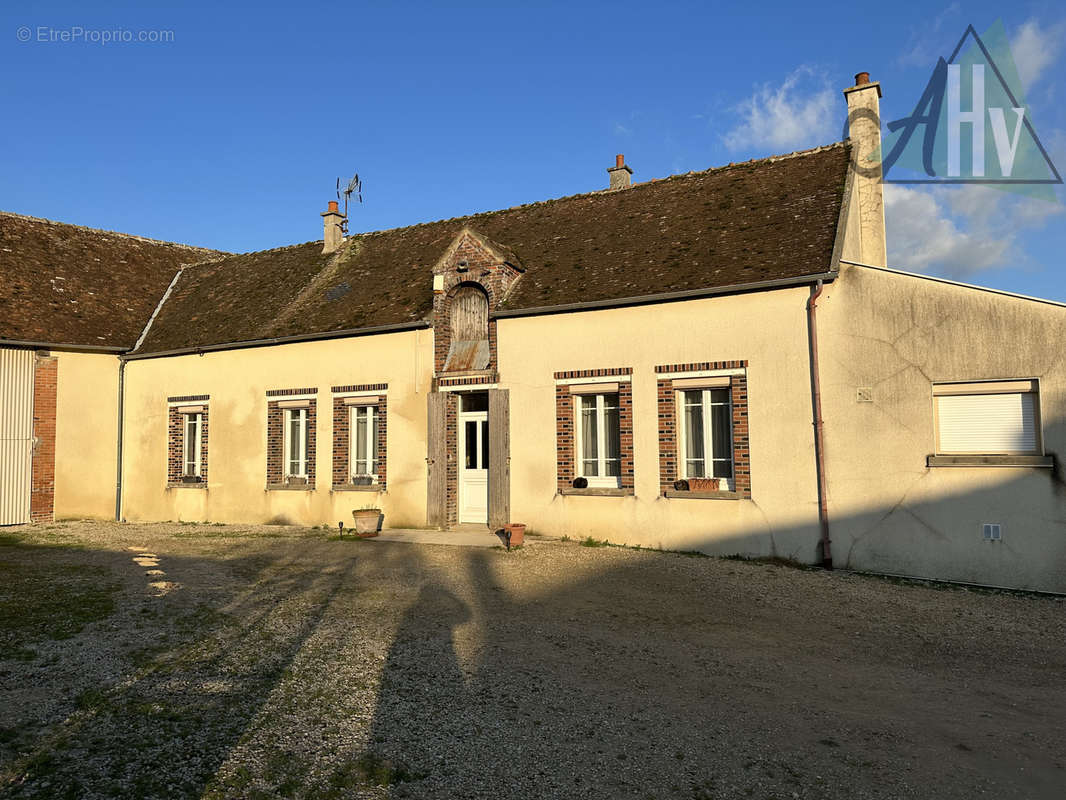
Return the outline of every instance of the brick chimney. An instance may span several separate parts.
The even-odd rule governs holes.
[[[851,166],[854,180],[851,212],[847,221],[848,233],[845,238],[846,257],[875,266],[886,266],[886,242],[882,174],[882,162],[879,102],[882,94],[879,82],[871,82],[869,72],[861,72],[855,75],[855,85],[843,90],[848,108],[849,137],[852,145]],[[846,239],[853,239],[849,246]]]
[[[630,188],[631,183],[631,175],[633,171],[630,167],[625,164],[624,154],[618,154],[616,157],[616,163],[614,167],[607,169],[610,177],[609,190]]]
[[[339,212],[338,201],[329,201],[327,212],[322,213],[324,228],[324,239],[323,254],[335,252],[343,242],[343,232],[342,223],[345,217]]]

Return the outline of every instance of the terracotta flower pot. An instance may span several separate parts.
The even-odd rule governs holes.
[[[720,478],[690,478],[689,481],[691,491],[702,492],[718,491],[720,487]]]
[[[383,515],[379,509],[359,509],[352,512],[354,520],[356,535],[365,538],[377,536],[383,519]]]
[[[508,546],[511,547],[521,546],[524,541],[524,533],[527,525],[520,523],[510,523],[505,526],[508,536]]]

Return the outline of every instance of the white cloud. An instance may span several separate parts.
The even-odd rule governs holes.
[[[984,270],[1009,266],[1026,267],[1028,259],[1023,247],[1022,237],[1025,232],[1041,229],[1050,218],[1066,211],[1062,205],[1015,195],[980,185],[953,187],[923,187],[886,184],[884,188],[889,265],[912,271],[936,273],[955,278],[964,278]]]
[[[1044,70],[1058,59],[1066,32],[1066,22],[1061,22],[1050,26],[1042,25],[1035,19],[1030,19],[1017,30],[1011,42],[1011,52],[1021,81],[1026,90],[1030,89]]]
[[[752,148],[769,148],[777,152],[800,149],[836,141],[841,135],[836,128],[842,116],[839,99],[824,77],[809,67],[804,66],[797,69],[780,84],[766,84],[734,109],[742,120],[723,136],[724,143],[730,150],[742,150]]]

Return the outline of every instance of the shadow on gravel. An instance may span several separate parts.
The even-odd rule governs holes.
[[[130,563],[129,553],[78,549],[76,560],[125,583],[125,606],[108,627],[138,631],[133,641],[117,642],[103,634],[104,646],[82,665],[89,672],[101,666],[100,674],[85,678],[70,673],[81,657],[77,638],[65,643],[76,649],[52,653],[47,642],[40,645],[38,672],[43,680],[55,677],[51,692],[62,692],[80,680],[84,687],[75,697],[55,704],[57,697],[20,694],[19,727],[12,704],[5,713],[5,760],[0,766],[0,797],[117,797],[199,797],[281,679],[339,590],[346,585],[357,560],[351,556],[327,569],[317,562],[302,562],[295,557],[215,559],[160,556],[169,577],[203,582],[164,595],[136,590],[145,573]],[[54,548],[20,546],[17,556],[27,564],[54,560]],[[59,723],[39,739],[34,736],[34,723]],[[219,796],[238,796],[240,787],[224,788]],[[28,674],[4,670],[4,682]],[[59,719],[46,718],[61,711]]]
[[[112,650],[80,654],[82,634],[38,649],[37,661],[5,661],[0,698],[18,695],[30,706],[14,709],[22,717],[43,719],[51,730],[10,745],[23,755],[3,763],[0,797],[264,798],[293,797],[321,800],[355,797],[656,798],[971,798],[983,793],[1026,798],[1059,797],[1066,757],[1056,732],[1066,707],[1061,640],[1066,636],[1060,601],[954,592],[750,563],[553,544],[512,551],[310,539],[254,543],[255,553],[234,542],[203,556],[157,554],[161,569],[181,587],[158,597],[144,592],[145,570],[130,565],[130,553],[79,550],[77,562],[108,571],[121,583],[113,616],[86,622]],[[46,548],[19,548],[9,560],[50,564],[60,557]],[[93,688],[65,704],[50,705],[49,695],[75,684]],[[42,681],[38,695],[12,683]]]

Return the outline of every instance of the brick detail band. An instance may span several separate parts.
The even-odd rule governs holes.
[[[167,478],[168,484],[181,484],[184,472],[184,421],[185,414],[180,413],[178,407],[171,407],[168,414],[168,473]],[[209,410],[206,406],[201,414],[201,429],[200,433],[201,445],[201,482],[205,484],[208,480]],[[208,399],[208,395],[185,398],[181,399]]]
[[[677,426],[676,393],[669,378],[657,379],[657,401],[660,491],[664,493],[673,489],[673,483],[681,476],[679,444]],[[750,447],[749,443],[747,375],[735,375],[730,377],[730,388],[733,420],[734,490],[744,498],[751,498]],[[746,365],[746,362],[703,362],[714,364],[729,364]],[[710,367],[710,369],[735,368],[731,367]],[[693,371],[686,368],[675,371]]]
[[[387,383],[379,383],[375,384],[348,385],[338,386],[331,387],[331,393],[357,392],[366,392],[385,391],[389,388]]]
[[[186,396],[174,396],[166,398],[168,403],[192,402],[203,401],[207,401],[210,399],[210,395],[188,395]]]
[[[281,397],[291,395],[309,395],[318,393],[316,387],[311,388],[282,389],[270,390],[266,392],[266,397]]]
[[[697,362],[684,364],[664,365],[655,366],[655,372],[660,374],[665,373],[673,373],[745,368],[749,365],[747,360],[733,360],[729,361]]]
[[[554,379],[559,380],[582,379],[584,378],[605,377],[631,375],[633,371],[631,367],[624,367],[622,368],[586,369],[587,370],[566,371],[554,373]]]
[[[498,375],[492,374],[493,375],[460,377],[448,378],[440,378],[437,384],[441,387],[455,387],[466,386],[489,385],[496,383],[498,380]]]
[[[576,473],[575,428],[576,420],[573,396],[566,385],[557,385],[556,390],[556,438],[557,460],[557,491],[571,489]],[[620,384],[618,389],[619,399],[620,455],[621,488],[632,493],[635,485],[633,430],[632,386],[629,381]],[[600,375],[582,374],[574,377],[600,377]],[[605,370],[590,370],[581,372],[599,373]],[[572,373],[556,373],[557,378]],[[626,371],[615,374],[630,374]]]
[[[278,400],[267,404],[267,485],[279,485],[284,483],[284,409],[280,408]],[[307,457],[307,472],[308,486],[314,489],[316,478],[316,399],[310,399],[308,407]],[[314,393],[315,389],[306,390],[289,390],[285,393],[293,394]]]
[[[33,442],[31,471],[30,522],[52,522],[54,517],[55,467],[55,449],[58,361],[54,356],[38,353],[35,363],[33,381]]]
[[[351,484],[350,463],[350,428],[351,406],[346,405],[342,396],[333,399],[332,485],[336,487]],[[376,457],[377,463],[378,486],[384,491],[387,486],[387,397],[378,395],[374,408],[378,423],[378,436]],[[359,391],[359,389],[340,388],[339,391]],[[338,391],[338,387],[334,387],[334,391]]]

